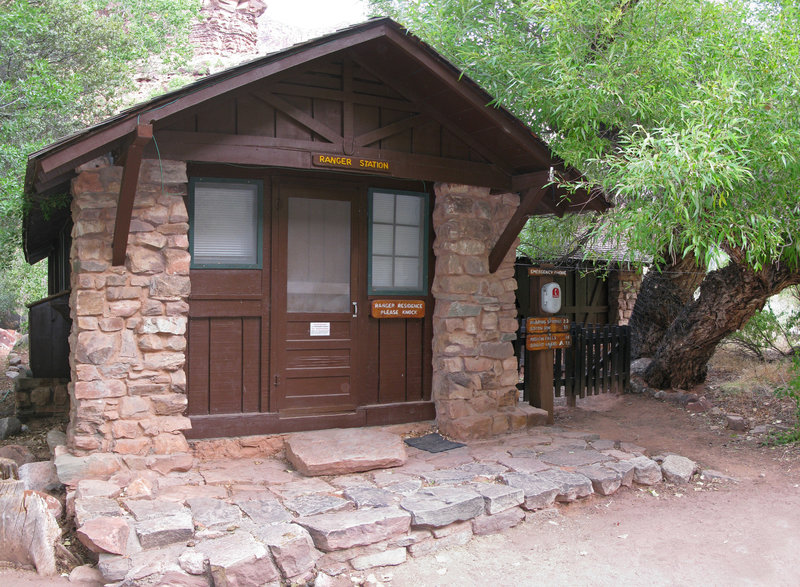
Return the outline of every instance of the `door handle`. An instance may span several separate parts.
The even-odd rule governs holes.
[[[352,317],[355,318],[359,317],[358,316],[358,302],[356,301],[352,301],[353,311]]]

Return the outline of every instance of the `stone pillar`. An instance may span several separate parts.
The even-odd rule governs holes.
[[[636,271],[618,269],[614,273],[614,278],[610,284],[609,298],[610,304],[611,318],[617,325],[628,325],[642,281],[642,275]]]
[[[492,247],[520,203],[517,194],[490,195],[489,189],[455,184],[437,184],[433,220],[436,267],[432,290],[435,300],[433,323],[433,398],[436,404],[438,429],[444,434],[459,439],[481,438],[516,430],[542,422],[542,411],[528,406],[518,406],[518,367],[512,343],[516,338],[517,327],[515,296],[517,285],[514,275],[515,242],[497,271],[489,274],[488,257]]]
[[[69,448],[73,453],[104,452],[140,455],[188,452],[188,445],[181,431],[190,428],[190,420],[183,415],[187,404],[185,362],[189,288],[188,213],[184,202],[187,186],[185,163],[147,160],[142,163],[129,234],[125,266],[115,267],[111,265],[111,248],[122,170],[104,156],[80,167],[72,184],[72,211],[71,288],[70,305],[73,322],[70,338],[71,362]]]

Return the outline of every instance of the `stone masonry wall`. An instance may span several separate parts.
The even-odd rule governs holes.
[[[610,284],[609,298],[612,314],[611,318],[613,322],[619,325],[628,325],[642,281],[642,275],[635,271],[630,271],[618,270],[613,273],[615,277]],[[616,306],[613,304],[616,300]]]
[[[519,205],[519,197],[514,194],[491,195],[489,189],[445,183],[436,185],[436,201],[433,215],[436,267],[432,290],[435,300],[433,323],[433,396],[436,405],[438,429],[444,434],[459,439],[482,438],[524,428],[543,422],[547,414],[530,406],[518,405],[517,396],[518,367],[512,344],[517,328],[515,297],[514,260],[516,243],[512,246],[497,272],[489,274],[488,256],[494,243]]]
[[[15,414],[22,419],[27,418],[61,416],[67,416],[69,409],[69,399],[67,389],[67,380],[58,378],[46,378],[20,377],[14,380],[15,398]]]
[[[184,200],[187,188],[185,163],[147,160],[142,164],[131,223],[125,265],[115,268],[111,263],[111,248],[122,170],[104,156],[80,167],[72,185],[72,214],[74,223],[71,256],[72,272],[70,306],[72,310],[70,403],[71,409],[67,446],[73,453],[104,452],[139,455],[187,452],[189,447],[181,431],[190,428],[190,420],[183,415],[187,404],[184,366],[189,288],[188,215]]]

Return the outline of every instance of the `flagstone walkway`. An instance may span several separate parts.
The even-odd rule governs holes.
[[[596,435],[547,427],[484,441],[471,441],[465,447],[434,454],[407,447],[405,462],[400,466],[346,474],[308,477],[297,472],[281,451],[269,457],[198,459],[183,465],[161,466],[161,473],[128,458],[128,468],[115,472],[109,468],[105,479],[81,479],[68,500],[83,542],[100,554],[98,568],[106,582],[142,585],[252,585],[294,583],[330,584],[338,574],[380,566],[401,564],[409,557],[424,556],[454,545],[464,545],[475,535],[497,533],[521,523],[536,511],[600,494],[610,495],[624,485],[687,481],[696,470],[694,463],[680,456],[649,458],[642,447],[600,438]],[[354,444],[363,441],[364,429],[353,429],[350,433]]]

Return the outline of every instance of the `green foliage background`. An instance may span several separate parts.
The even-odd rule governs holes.
[[[548,141],[557,155],[586,173],[590,181],[602,185],[617,207],[595,224],[598,239],[628,242],[632,254],[644,254],[659,261],[666,253],[680,257],[689,253],[708,266],[722,251],[755,269],[774,262],[800,265],[800,207],[798,203],[800,172],[800,15],[796,1],[624,0],[379,0],[373,4],[377,12],[395,17],[455,63]]]
[[[22,192],[27,155],[58,138],[94,122],[125,105],[125,97],[133,87],[133,71],[146,62],[155,60],[166,66],[173,66],[188,55],[188,35],[199,12],[200,0],[0,0],[0,157],[0,297],[0,303],[16,307],[46,294],[46,268],[28,268],[22,260],[20,234],[23,205]]]

